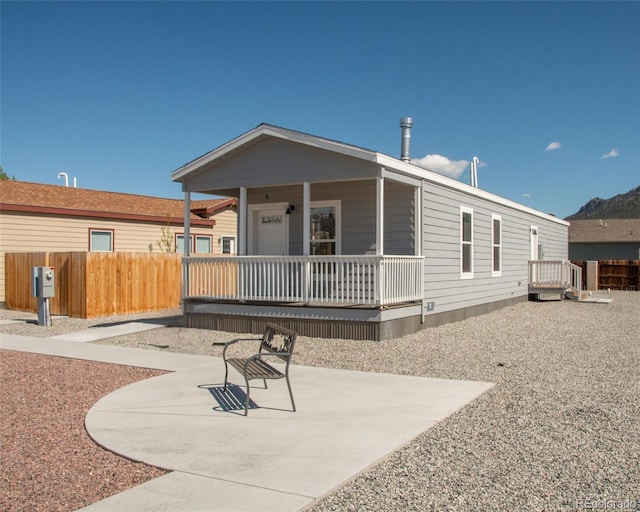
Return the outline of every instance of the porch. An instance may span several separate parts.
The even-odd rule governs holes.
[[[363,255],[359,256],[257,256],[183,257],[183,301],[187,326],[238,332],[261,332],[267,321],[277,319],[281,325],[295,330],[301,335],[361,339],[388,339],[417,330],[421,320],[423,291],[422,284],[424,258],[420,256]]]
[[[559,295],[561,299],[565,297],[575,300],[583,300],[583,289],[582,268],[574,264],[567,260],[533,260],[528,262],[529,276],[529,294],[539,298],[543,295]]]

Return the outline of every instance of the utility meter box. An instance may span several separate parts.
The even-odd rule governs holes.
[[[45,267],[33,267],[33,275],[32,284],[33,296],[41,298],[55,297],[55,268],[53,267],[43,266]]]

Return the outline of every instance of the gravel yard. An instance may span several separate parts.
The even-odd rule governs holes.
[[[495,388],[313,506],[312,512],[338,511],[517,510],[576,510],[590,508],[640,510],[640,292],[598,292],[598,296],[614,299],[611,304],[576,303],[572,301],[528,302],[485,315],[427,330],[392,341],[378,342],[299,338],[294,364],[433,377],[496,382]],[[222,349],[210,346],[212,341],[230,339],[235,334],[182,328],[176,311],[95,320],[55,319],[52,328],[22,322],[0,326],[0,332],[49,337],[98,325],[158,316],[168,318],[170,327],[102,340],[97,343],[197,354],[219,355]],[[2,354],[2,396],[12,385],[4,350]],[[85,368],[61,373],[60,379],[86,380]],[[0,318],[34,318],[23,313],[2,311]],[[5,407],[3,402],[2,435],[5,444]],[[38,510],[59,510],[39,503]],[[43,457],[42,465],[60,463]],[[93,494],[85,485],[83,492]],[[77,407],[73,400],[67,407]]]

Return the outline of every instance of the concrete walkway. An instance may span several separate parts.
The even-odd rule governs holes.
[[[52,338],[35,338],[2,334],[1,348],[167,370],[173,372],[124,387],[99,400],[89,412],[85,421],[88,433],[98,444],[128,458],[170,470],[168,474],[82,509],[89,512],[126,511],[165,511],[284,512],[300,510],[327,494],[459,409],[492,387],[492,383],[449,380],[294,366],[290,370],[293,390],[298,411],[292,413],[285,381],[271,381],[268,390],[252,387],[251,397],[256,405],[245,418],[242,408],[243,388],[234,385],[231,393],[223,394],[224,363],[217,358],[81,343],[83,335],[77,334]],[[241,384],[242,378],[231,369],[231,382]]]

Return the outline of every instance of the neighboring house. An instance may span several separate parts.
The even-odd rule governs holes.
[[[185,202],[179,200],[8,180],[0,180],[0,302],[4,304],[4,255],[8,252],[38,252],[91,251],[144,252],[183,251],[185,238],[184,229]],[[209,255],[235,252],[236,226],[236,200],[229,198],[213,199],[191,202],[189,252]]]
[[[634,219],[603,219],[571,220],[569,230],[569,256],[571,260],[593,261],[602,260],[635,260],[640,259],[640,218]]]
[[[568,260],[568,222],[411,164],[408,154],[408,128],[404,127],[402,159],[347,144],[267,124],[262,124],[172,172],[172,180],[182,183],[186,201],[192,192],[238,197],[238,256],[231,258],[183,258],[183,264],[191,279],[183,292],[187,325],[243,332],[259,332],[265,319],[275,319],[305,335],[369,339],[389,339],[428,327],[487,312],[529,299],[529,260]],[[212,274],[228,277],[226,289],[207,288]]]

